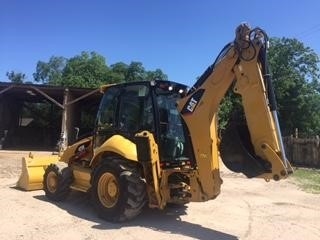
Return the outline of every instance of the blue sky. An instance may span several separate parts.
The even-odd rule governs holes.
[[[100,0],[77,0],[64,1],[60,0],[27,0],[0,0],[0,81],[7,81],[6,72],[12,70],[25,73],[30,81],[34,79],[31,74],[35,72],[37,60],[48,61],[51,56],[57,56],[72,57],[79,54],[83,51],[95,51],[105,57],[108,65],[121,61],[127,63],[134,61],[141,61],[147,70],[161,69],[168,75],[170,80],[192,85],[195,80],[213,61],[223,46],[234,39],[234,29],[242,22],[247,22],[253,27],[258,26],[264,29],[270,37],[295,37],[320,54],[320,1],[314,0],[297,1],[291,0],[252,1],[246,0],[239,1],[189,0]]]

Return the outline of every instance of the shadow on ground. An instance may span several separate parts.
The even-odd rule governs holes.
[[[79,192],[74,192],[63,202],[55,203],[57,202],[51,202],[60,208],[75,216],[95,223],[91,228],[104,230],[109,229],[119,229],[127,227],[133,227],[138,226],[151,229],[155,231],[168,232],[168,233],[184,235],[195,239],[206,240],[212,240],[216,239],[223,240],[234,240],[239,239],[235,236],[221,232],[201,226],[201,225],[188,222],[181,220],[180,216],[185,215],[186,213],[186,207],[168,207],[164,210],[150,209],[147,206],[140,215],[134,219],[130,221],[122,223],[110,223],[97,217],[91,204],[91,202],[87,194]],[[48,202],[47,198],[43,195],[34,196],[34,198],[43,201]]]

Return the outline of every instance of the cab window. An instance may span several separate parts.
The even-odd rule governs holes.
[[[132,135],[140,131],[145,130],[154,131],[154,124],[153,113],[152,102],[148,87],[145,85],[137,85],[131,86],[129,85],[124,88],[120,98],[119,109],[119,130],[130,135]]]
[[[112,88],[112,87],[106,91],[101,101],[101,102],[97,116],[97,120],[96,124],[94,140],[94,147],[97,147],[104,143],[107,139],[109,137],[116,131],[116,110],[118,103],[118,96],[120,92],[119,88]]]

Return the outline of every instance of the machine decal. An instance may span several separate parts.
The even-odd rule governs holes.
[[[193,94],[192,95],[186,103],[183,108],[181,112],[181,114],[192,114],[195,110],[203,95],[205,91],[204,89],[200,89]]]

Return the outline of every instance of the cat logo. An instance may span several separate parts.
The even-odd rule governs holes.
[[[187,110],[190,112],[193,112],[198,102],[193,98],[192,97],[187,106]]]
[[[200,89],[191,95],[189,99],[184,106],[181,112],[181,114],[191,114],[195,111],[197,106],[201,99],[205,91],[204,89]]]

